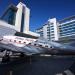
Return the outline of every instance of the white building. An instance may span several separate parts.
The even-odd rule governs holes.
[[[43,37],[49,40],[58,41],[64,40],[68,40],[75,39],[75,16],[71,16],[69,17],[59,21],[56,20],[56,18],[49,19],[46,23],[47,24],[45,24],[40,28],[39,28],[35,31],[38,33]]]
[[[73,39],[75,39],[75,15],[73,16],[71,16],[62,20],[59,21],[59,32],[60,36],[59,39],[61,40],[65,40],[63,39],[67,40],[70,39],[68,40]]]
[[[51,18],[53,19],[49,19],[46,24],[42,25],[44,26],[36,30],[36,32],[37,32],[43,37],[49,40],[56,40],[56,42],[59,38],[58,29],[56,18]]]
[[[10,28],[15,31],[24,33],[30,35],[39,37],[40,35],[36,33],[29,31],[29,24],[30,14],[30,10],[26,5],[21,2],[16,6],[14,5],[9,5],[9,6],[1,17],[0,23],[0,29],[3,29],[1,27],[4,26],[2,27],[8,28],[9,29],[9,32],[12,32],[10,31],[9,27]],[[6,30],[7,35],[8,34],[7,31],[7,29]]]

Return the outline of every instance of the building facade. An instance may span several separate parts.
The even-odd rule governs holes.
[[[49,40],[55,41],[64,40],[74,39],[75,35],[75,16],[70,16],[72,17],[69,17],[59,21],[56,20],[56,18],[49,19],[46,24],[44,24],[40,29],[39,27],[36,31],[38,34],[39,32],[41,36]]]
[[[3,14],[0,19],[1,19],[0,22],[0,27],[4,26],[6,27],[4,28],[9,27],[12,28],[18,32],[20,32],[34,36],[40,36],[40,35],[29,30],[29,24],[30,14],[30,10],[24,3],[20,2],[17,6],[13,5],[13,4],[8,6],[8,7]],[[8,29],[9,29],[10,28],[8,28]]]
[[[49,19],[46,23],[47,24],[42,25],[44,26],[40,28],[35,31],[40,34],[40,36],[44,37],[45,39],[52,40],[52,41],[55,40],[57,41],[59,39],[58,28],[56,18],[51,18],[53,19]]]
[[[5,11],[3,15],[2,14],[1,19],[8,23],[9,24],[13,25],[14,27],[15,25],[16,30],[18,30],[20,32],[24,32],[29,31],[29,23],[30,13],[30,9],[24,4],[20,2],[17,6],[13,5],[9,5],[9,6]]]
[[[67,39],[65,40],[70,39],[74,39],[75,37],[75,16],[71,16],[71,17],[66,18],[60,21],[59,22],[59,32],[60,36],[59,38],[60,40],[63,39],[61,40]]]

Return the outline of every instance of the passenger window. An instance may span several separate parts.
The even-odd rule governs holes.
[[[54,48],[52,46],[49,48]]]
[[[10,41],[11,43],[11,40]]]
[[[3,39],[0,39],[1,42]]]
[[[16,40],[13,41],[16,42]]]
[[[47,44],[45,47],[49,48],[48,47]]]
[[[42,45],[38,45],[41,47],[42,47]]]
[[[24,44],[26,43],[25,41]]]
[[[21,41],[18,42],[21,43]]]
[[[34,44],[35,46],[37,45],[35,44]]]
[[[31,43],[28,44],[31,45]]]

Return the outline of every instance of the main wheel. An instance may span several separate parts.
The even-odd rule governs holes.
[[[9,55],[5,55],[2,59],[2,62],[9,62],[10,60],[10,59]]]

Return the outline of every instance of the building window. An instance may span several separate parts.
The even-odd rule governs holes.
[[[24,13],[22,13],[21,25],[21,32],[23,32],[24,24]]]
[[[50,25],[54,25],[54,23],[50,23]]]
[[[1,19],[12,25],[15,25],[15,21],[16,13],[17,11],[11,8],[9,8],[5,14],[1,17]]]

